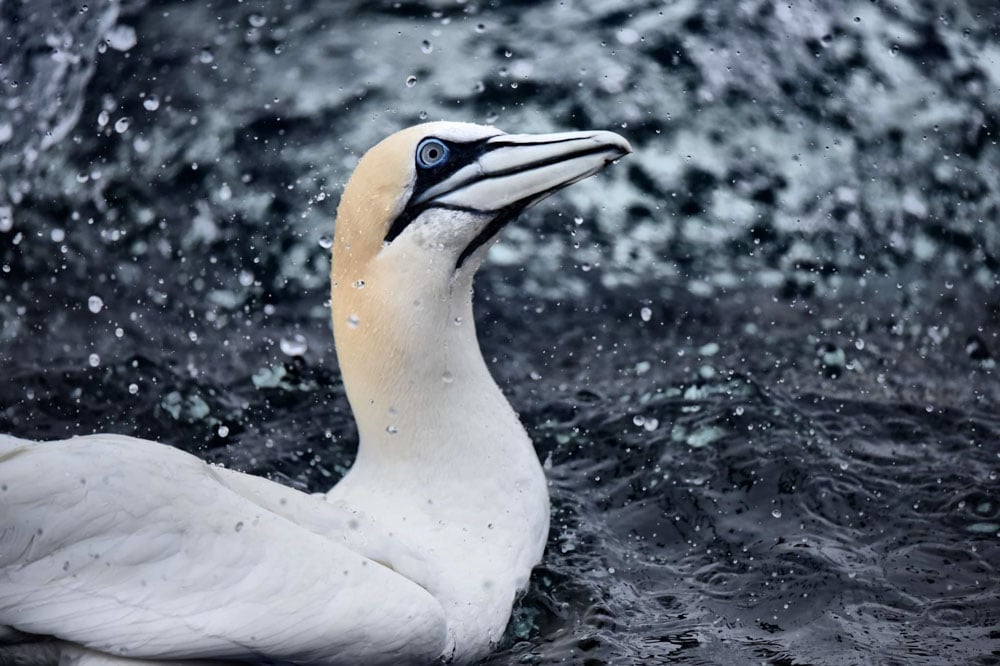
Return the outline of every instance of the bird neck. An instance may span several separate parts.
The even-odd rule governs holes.
[[[337,353],[346,391],[359,428],[359,450],[355,468],[370,466],[383,470],[399,464],[419,475],[419,468],[434,468],[439,479],[441,466],[475,465],[507,457],[512,465],[537,464],[537,458],[519,420],[491,376],[479,348],[472,311],[472,269],[458,273],[445,261],[396,260],[370,263],[362,273],[334,275],[331,300]]]

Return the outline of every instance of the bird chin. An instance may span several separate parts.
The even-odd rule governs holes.
[[[509,205],[499,211],[477,234],[461,252],[455,264],[455,270],[458,271],[463,268],[468,260],[475,255],[474,265],[478,267],[486,253],[477,252],[485,246],[490,246],[502,229],[517,218],[528,204],[523,200],[517,203]]]

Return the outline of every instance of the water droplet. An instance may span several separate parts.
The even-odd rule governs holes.
[[[743,415],[745,411],[744,407],[740,406],[737,406],[734,410],[735,415],[739,416]]]
[[[240,521],[236,523],[234,528],[236,532],[237,532],[241,531],[244,525],[245,524],[241,521]]]
[[[98,354],[92,352],[88,358],[89,365],[92,367],[98,367],[100,364],[100,358]]]
[[[105,38],[107,45],[116,50],[122,52],[128,51],[137,44],[137,36],[135,30],[131,26],[123,25],[118,25],[108,32]]]
[[[0,206],[0,232],[9,232],[13,227],[13,216],[11,207],[7,206]]]
[[[477,33],[482,33],[486,31],[486,25],[482,23],[480,23],[476,25],[475,30]]]
[[[855,342],[855,346],[858,351],[863,350],[865,346],[865,342],[861,339],[857,339]]]
[[[257,14],[251,14],[248,20],[250,25],[255,28],[260,28],[266,25],[267,21],[267,18],[261,15]]]
[[[574,217],[574,224],[577,226],[581,226],[584,222],[584,218],[580,216],[576,216],[578,217]]]
[[[114,125],[115,131],[120,134],[125,132],[129,129],[130,122],[128,118],[122,117],[117,120]]]
[[[356,289],[363,289],[365,286],[365,281],[362,279],[358,279],[352,283],[352,286]]]
[[[283,353],[289,356],[302,356],[308,349],[308,343],[305,337],[301,334],[294,334],[291,339],[282,337],[279,342],[279,347]]]
[[[224,438],[228,436],[230,431],[226,425],[220,425],[217,430],[219,436]]]
[[[649,432],[655,431],[658,427],[659,423],[658,419],[651,417],[646,419],[643,425],[644,429]]]
[[[388,425],[386,428],[386,432],[391,435],[394,435],[398,433],[398,427],[394,425]]]
[[[99,313],[103,309],[104,305],[103,301],[98,295],[93,295],[88,298],[88,307],[89,311],[95,314]]]
[[[350,314],[347,319],[347,324],[349,328],[354,329],[358,328],[360,322],[359,317],[355,314]]]
[[[326,249],[330,249],[333,244],[332,238],[328,235],[324,235],[319,238],[318,243],[321,248]]]
[[[453,322],[455,326],[459,326],[461,325],[463,321],[462,317],[455,317],[453,321]]]
[[[451,384],[454,380],[454,375],[449,371],[447,370],[442,373],[442,381],[447,384]]]
[[[102,110],[99,114],[97,120],[98,126],[103,128],[109,123],[110,117],[108,111]]]
[[[241,270],[238,275],[238,280],[240,284],[244,287],[248,287],[252,285],[254,281],[254,276],[252,272],[245,270]]]
[[[899,52],[900,48],[898,44],[893,44],[891,47],[890,52],[893,57],[897,56]]]
[[[210,50],[206,48],[200,51],[198,59],[203,64],[208,64],[213,62],[214,58]]]
[[[137,394],[139,390],[138,384],[132,383],[128,386],[128,392],[133,395]]]
[[[641,415],[635,415],[632,420],[635,425],[641,427],[645,424],[645,417]]]
[[[643,307],[640,311],[640,317],[642,321],[647,322],[651,320],[652,314],[652,310],[648,307]]]
[[[417,82],[417,76],[411,75],[406,78],[405,83],[406,87],[411,88],[415,86]]]
[[[780,509],[775,508],[771,511],[771,515],[775,518],[780,518],[782,517],[782,513]]]
[[[430,54],[433,50],[433,46],[429,40],[423,40],[421,44],[421,51],[425,54]]]
[[[713,356],[718,353],[720,348],[718,344],[713,342],[710,342],[698,348],[699,355],[706,357]]]
[[[143,107],[148,111],[156,111],[160,105],[160,101],[157,95],[149,95],[143,102]]]

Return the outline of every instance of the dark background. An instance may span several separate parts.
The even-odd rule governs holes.
[[[486,357],[536,443],[553,485],[554,515],[548,550],[494,663],[617,662],[828,664],[998,663],[1000,659],[1000,383],[995,359],[1000,355],[1000,10],[993,1],[637,2],[181,2],[0,0],[0,431],[41,439],[108,430],[169,442],[206,458],[306,489],[326,489],[351,464],[356,438],[330,339],[327,253],[339,191],[359,155],[382,136],[426,118],[492,123],[510,132],[609,128],[628,137],[637,151],[616,167],[534,208],[504,233],[478,280],[478,324]]]

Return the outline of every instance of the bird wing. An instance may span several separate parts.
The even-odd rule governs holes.
[[[261,479],[210,466],[194,456],[168,446],[123,436],[95,435],[54,442],[31,442],[0,436],[0,623],[24,632],[53,636],[103,652],[138,658],[263,659],[315,663],[430,661],[440,654],[446,639],[446,625],[440,604],[421,586],[345,546],[345,515],[322,500]]]

